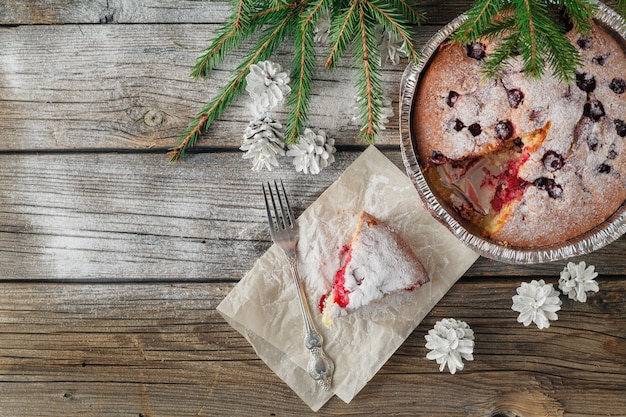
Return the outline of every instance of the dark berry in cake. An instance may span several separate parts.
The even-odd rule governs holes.
[[[453,91],[451,90],[448,95],[446,102],[449,107],[453,107],[455,104],[459,96],[459,94],[455,91]]]
[[[564,159],[562,155],[552,150],[548,150],[544,155],[542,159],[545,168],[550,172],[554,172],[561,169],[564,164]]]
[[[609,85],[610,89],[617,94],[621,94],[625,92],[626,90],[626,82],[624,79],[618,78],[614,78]]]
[[[484,59],[486,55],[486,48],[485,44],[478,42],[475,43],[466,45],[467,56],[474,59],[479,60],[479,61]]]
[[[611,166],[603,163],[598,166],[597,170],[599,173],[606,174],[610,173],[612,170]]]
[[[576,83],[579,88],[583,91],[590,93],[594,91],[596,87],[596,82],[595,78],[592,74],[586,73],[576,73]]]
[[[574,24],[567,9],[563,6],[559,7],[554,7],[553,5],[554,10],[552,10],[556,22],[563,28],[565,32],[569,32],[574,28]]]
[[[468,127],[469,132],[475,137],[481,134],[482,130],[482,129],[479,123],[474,123]]]
[[[615,160],[616,159],[618,155],[617,150],[615,144],[611,144],[607,155],[607,159],[611,160]]]
[[[562,187],[554,181],[554,179],[542,177],[536,179],[533,183],[538,189],[544,190],[548,192],[549,197],[556,199],[562,197],[563,191]]]
[[[592,43],[591,39],[587,36],[581,36],[576,42],[580,49],[584,50],[588,50],[592,47]]]
[[[608,57],[609,54],[601,54],[592,58],[592,62],[597,65],[604,66]]]
[[[459,119],[456,119],[454,122],[454,130],[458,132],[462,130],[465,126],[463,122]]]
[[[597,151],[599,144],[599,140],[597,136],[593,134],[592,134],[588,136],[586,140],[588,147],[591,151]]]
[[[617,134],[621,137],[626,137],[626,122],[620,119],[615,119],[614,122],[616,129]]]
[[[436,151],[433,151],[431,157],[429,158],[429,162],[434,165],[440,165],[449,162],[449,158],[448,158],[439,151],[434,150]]]
[[[500,140],[506,140],[513,136],[513,127],[512,123],[508,120],[504,120],[506,121],[501,121],[497,123],[495,127],[495,131],[497,136]]]
[[[523,102],[524,96],[523,92],[521,90],[517,89],[510,89],[512,90],[507,90],[508,101],[511,108],[518,108],[521,103]]]
[[[595,121],[600,120],[604,115],[605,117],[605,112],[603,104],[598,100],[592,100],[584,104],[583,115],[588,117]]]

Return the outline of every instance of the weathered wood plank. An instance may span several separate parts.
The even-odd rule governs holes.
[[[242,152],[209,153],[192,155],[180,163],[168,164],[162,153],[131,154],[101,153],[90,154],[72,153],[0,155],[0,254],[0,279],[123,280],[149,280],[160,279],[207,280],[240,279],[270,245],[260,187],[264,180],[284,178],[297,214],[312,204],[325,189],[332,184],[361,152],[356,150],[338,152],[336,162],[316,177],[295,172],[286,156],[277,171],[255,173],[249,169],[249,162],[241,160]],[[469,272],[469,276],[558,274],[565,262],[531,266],[508,266],[481,259]],[[583,259],[598,265],[599,273],[609,275],[626,275],[626,238]],[[385,151],[391,160],[403,170],[399,151]]]
[[[193,81],[189,75],[196,59],[207,44],[207,39],[217,26],[179,25],[97,25],[19,26],[0,30],[0,114],[1,150],[30,150],[90,148],[140,149],[157,148],[166,149],[175,145],[190,121],[230,79],[232,70],[243,56],[242,50],[228,57],[227,61],[205,81]],[[323,129],[340,144],[359,143],[357,123],[354,119],[353,71],[350,58],[346,57],[332,73],[325,70],[320,55],[310,108],[310,126]],[[246,126],[252,118],[244,92],[199,142],[199,146],[240,147]],[[383,88],[391,99],[396,113],[380,136],[379,143],[399,143],[397,106],[400,79],[406,63],[396,66],[387,64],[383,78]],[[273,59],[289,69],[291,56],[289,46],[284,46]],[[419,32],[418,41],[425,42],[434,33],[432,27]],[[274,115],[282,122],[286,119],[286,110],[280,107]]]
[[[222,23],[232,11],[229,2],[216,0],[178,0],[174,2],[166,0],[99,0],[95,1],[85,0],[4,0],[0,5],[0,24],[11,25],[47,24],[114,23]],[[417,5],[426,13],[428,25],[444,25],[458,15],[466,11],[472,4],[472,0],[420,0]],[[605,4],[615,8],[616,0],[605,0]]]
[[[74,0],[70,1],[58,0],[5,0],[0,6],[0,24],[52,24],[85,23],[222,23],[232,11],[230,3],[223,1],[207,0],[203,1],[191,0],[178,0],[174,2],[163,0],[112,0],[104,1]],[[444,24],[452,18],[466,10],[472,2],[468,0],[448,1],[444,2],[433,0],[424,0],[419,2],[420,8],[426,12],[429,24]]]
[[[6,25],[31,24],[53,24],[76,23],[99,23],[107,14],[107,0],[92,0],[94,1],[74,0],[69,1],[61,0],[4,0],[0,5],[0,24]]]
[[[310,410],[257,357],[245,340],[227,325],[214,309],[233,284],[101,285],[0,283],[0,380],[2,415],[19,416],[42,416],[177,415],[310,415]],[[626,290],[624,280],[601,280],[601,291],[584,304],[565,301],[558,320],[543,332],[517,323],[510,305],[517,284],[514,280],[482,281],[469,279],[458,282],[349,406],[334,398],[321,410],[320,415],[370,415],[385,411],[433,416],[482,416],[510,412],[525,417],[541,415],[550,409],[557,415],[620,415],[626,407],[626,358],[624,354],[626,323]],[[468,321],[476,335],[475,361],[466,363],[466,369],[455,375],[438,372],[438,365],[425,359],[424,336],[436,321],[450,316]]]

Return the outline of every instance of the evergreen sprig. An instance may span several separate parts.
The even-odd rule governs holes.
[[[232,73],[232,78],[196,116],[182,135],[177,145],[168,152],[170,162],[180,159],[190,147],[194,146],[198,139],[245,88],[247,75],[252,64],[268,59],[286,37],[292,37],[294,44],[291,72],[292,88],[286,102],[289,112],[287,119],[285,139],[287,143],[296,143],[307,122],[308,105],[312,90],[316,59],[316,49],[314,43],[314,24],[323,12],[329,12],[331,17],[331,43],[325,63],[327,69],[333,69],[348,47],[353,44],[353,63],[357,72],[356,82],[360,107],[361,133],[364,140],[372,143],[379,130],[383,91],[381,85],[382,72],[378,38],[375,26],[379,24],[404,41],[405,51],[411,62],[418,63],[419,55],[413,44],[411,30],[413,26],[422,23],[424,16],[411,0],[232,0],[233,13],[219,29],[209,46],[198,59],[191,74],[195,78],[205,78],[221,63],[228,54],[241,46],[243,42],[261,29],[262,34],[240,64]]]
[[[617,4],[616,8],[618,13],[623,17],[626,19],[626,0],[617,0]]]
[[[473,43],[482,38],[489,38],[499,41],[496,50],[487,59],[483,67],[486,77],[495,77],[504,67],[509,59],[519,55],[522,59],[524,72],[529,76],[537,78],[543,76],[548,65],[559,79],[565,82],[573,81],[577,68],[581,65],[578,51],[567,37],[566,32],[571,29],[583,34],[591,29],[590,21],[597,9],[597,3],[593,0],[477,0],[467,14],[467,20],[453,36],[454,40],[464,43]]]
[[[229,53],[239,48],[251,36],[261,33],[240,64],[234,69],[230,80],[193,119],[175,147],[168,153],[170,161],[178,160],[222,114],[236,96],[245,89],[247,75],[251,66],[257,62],[269,59],[285,38],[291,37],[295,45],[291,68],[292,89],[286,103],[289,110],[286,126],[286,143],[296,143],[306,123],[316,61],[316,48],[314,44],[314,24],[322,13],[329,12],[331,19],[330,43],[325,62],[325,68],[331,70],[336,67],[343,54],[352,45],[361,125],[360,131],[364,141],[373,142],[379,130],[382,106],[383,90],[381,86],[382,70],[376,25],[382,25],[384,29],[404,41],[406,55],[411,63],[419,63],[419,53],[413,45],[412,28],[424,21],[424,13],[417,8],[414,0],[231,0],[233,11],[229,18],[218,30],[209,46],[198,59],[191,74],[195,78],[207,78]],[[453,36],[454,40],[468,44],[485,37],[498,40],[498,46],[483,65],[486,76],[496,76],[513,56],[521,56],[526,74],[539,78],[549,66],[560,80],[571,81],[580,62],[578,52],[566,36],[566,26],[571,25],[574,31],[583,33],[591,28],[590,22],[597,8],[596,0],[476,0],[467,13],[467,20]],[[626,17],[626,0],[615,0],[616,11]]]

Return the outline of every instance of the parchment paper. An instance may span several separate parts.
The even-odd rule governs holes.
[[[449,289],[477,259],[478,255],[465,246],[432,217],[423,207],[411,180],[380,152],[371,145],[299,218],[300,236],[298,248],[300,273],[304,280],[317,330],[323,335],[325,351],[335,361],[335,372],[331,391],[323,391],[305,372],[309,354],[303,343],[303,323],[287,261],[279,247],[274,245],[260,258],[217,308],[229,324],[248,340],[262,360],[284,381],[292,388],[303,401],[316,411],[335,394],[346,403],[350,402],[391,356]],[[340,268],[340,254],[342,247],[349,243],[361,210],[366,210],[391,226],[410,244],[429,274],[431,282],[418,289],[388,296],[375,305],[367,306],[351,315],[335,319],[332,328],[326,328],[322,323],[317,305],[320,297],[330,286],[335,273]]]

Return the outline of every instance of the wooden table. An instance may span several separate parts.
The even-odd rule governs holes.
[[[297,174],[286,157],[276,171],[254,173],[238,148],[250,116],[242,100],[237,100],[184,160],[170,165],[165,154],[196,113],[226,81],[242,54],[234,54],[205,82],[194,82],[189,75],[195,60],[231,8],[226,2],[146,0],[3,0],[0,9],[0,416],[293,416],[313,413],[256,355],[252,347],[217,314],[216,307],[270,245],[260,188],[263,180],[283,178],[298,214],[311,204],[363,151],[352,116],[352,71],[346,58],[333,73],[318,69],[310,123],[337,139],[337,162],[316,176]],[[565,300],[557,322],[545,331],[517,323],[510,299],[521,282],[542,278],[554,284],[566,262],[528,266],[507,265],[480,258],[349,405],[334,397],[318,415],[527,416],[626,416],[626,238],[605,248],[578,259],[596,265],[601,290],[584,304]],[[425,359],[424,334],[444,316],[466,320],[476,332],[475,360],[458,374],[439,373],[435,363]],[[435,31],[469,6],[470,1],[426,1],[421,2],[431,19],[418,31],[417,42],[422,46]],[[397,111],[377,145],[401,170]],[[385,66],[384,87],[397,105],[397,90],[404,64]],[[273,60],[289,66],[290,48],[285,45]],[[327,102],[339,111],[327,112]]]

